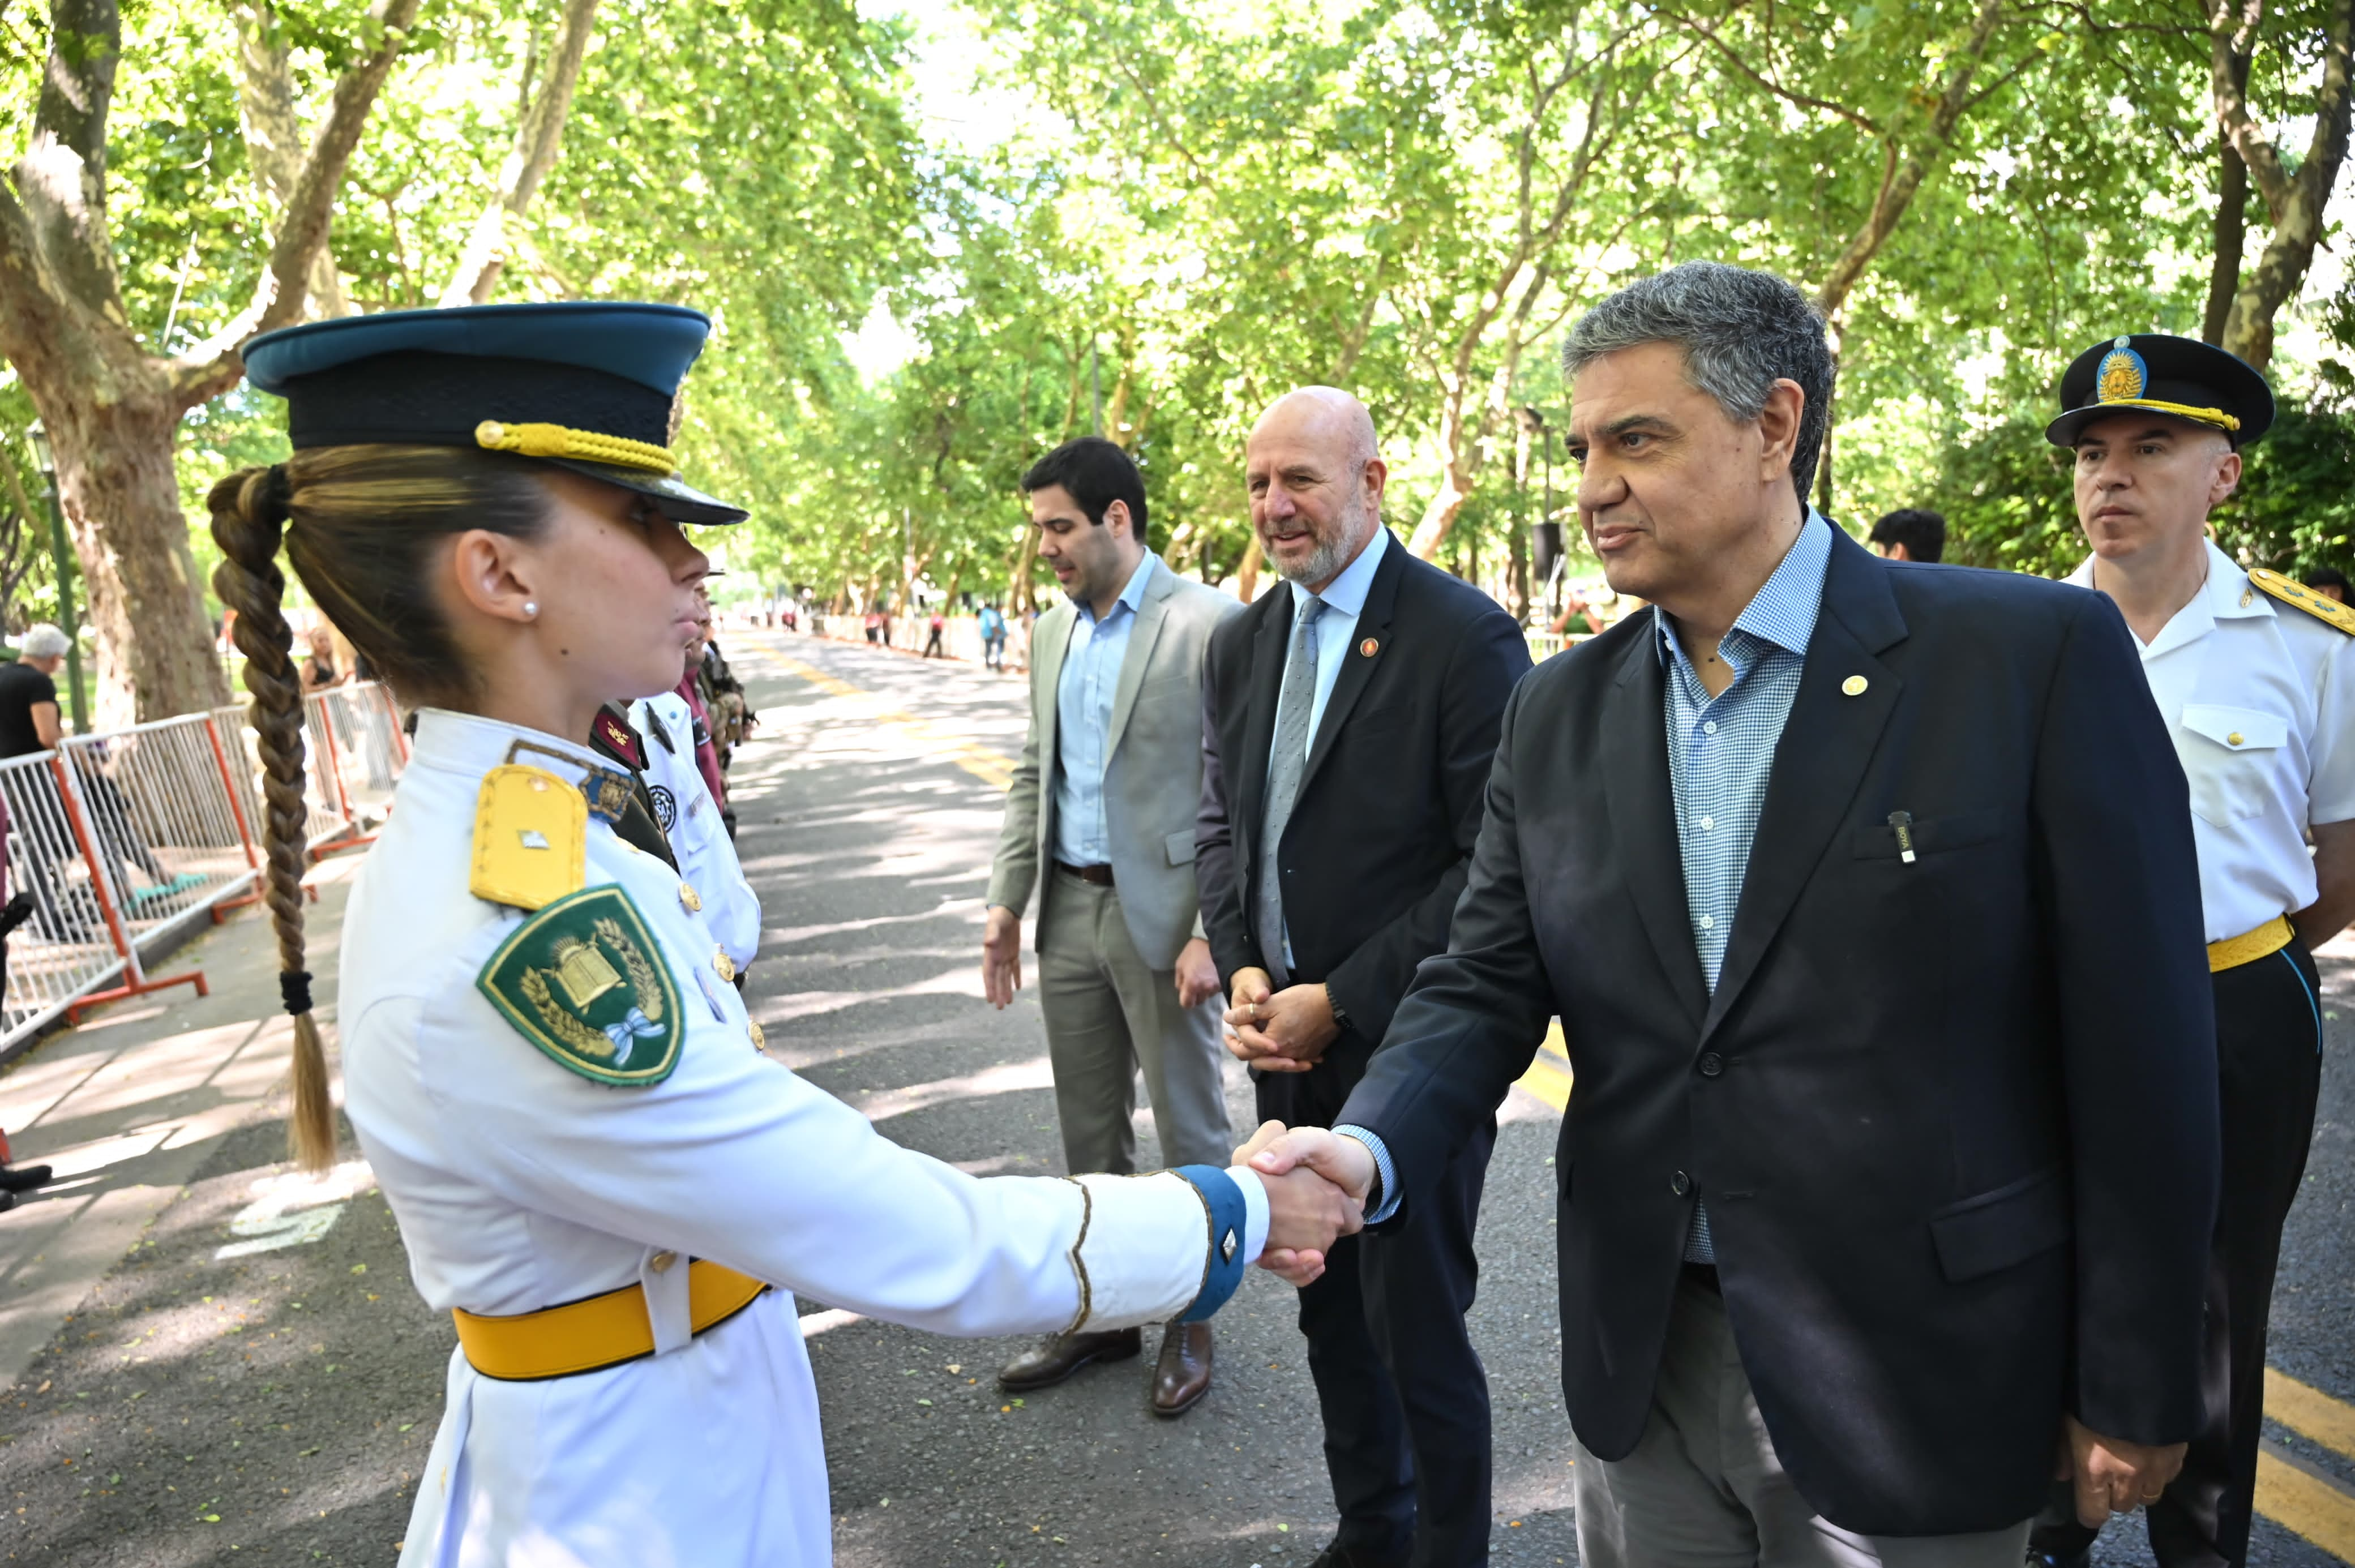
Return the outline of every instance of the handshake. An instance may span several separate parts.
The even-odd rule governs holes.
[[[1233,1165],[1251,1168],[1267,1192],[1270,1212],[1269,1232],[1259,1264],[1296,1286],[1306,1285],[1324,1273],[1326,1255],[1338,1236],[1355,1233],[1362,1227],[1364,1208],[1378,1172],[1370,1153],[1360,1142],[1316,1127],[1288,1129],[1282,1122],[1267,1121],[1234,1155]]]

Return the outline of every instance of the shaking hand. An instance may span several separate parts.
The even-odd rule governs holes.
[[[1235,1163],[1249,1165],[1269,1190],[1272,1228],[1259,1264],[1298,1287],[1312,1282],[1324,1272],[1326,1256],[1335,1237],[1361,1230],[1365,1199],[1376,1175],[1371,1156],[1361,1144],[1319,1128],[1287,1129],[1282,1122],[1264,1122],[1251,1141],[1237,1150]],[[1337,1219],[1329,1230],[1325,1221]]]

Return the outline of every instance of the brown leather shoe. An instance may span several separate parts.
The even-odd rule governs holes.
[[[996,1379],[1001,1389],[1018,1392],[1049,1387],[1065,1381],[1091,1362],[1124,1360],[1136,1356],[1141,1351],[1141,1330],[1134,1328],[1121,1330],[1085,1332],[1052,1337],[1019,1355],[1002,1367]]]
[[[1211,1387],[1212,1343],[1209,1323],[1172,1324],[1167,1327],[1150,1396],[1150,1407],[1156,1415],[1173,1417],[1182,1414],[1205,1396]]]

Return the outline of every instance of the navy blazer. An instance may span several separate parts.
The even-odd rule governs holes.
[[[1780,1460],[1820,1514],[1857,1532],[1913,1535],[1997,1530],[2034,1514],[2044,1501],[2063,1409],[2105,1434],[2152,1444],[2186,1440],[2200,1422],[2201,1298],[2218,1173],[2217,1060],[2186,783],[2115,606],[2100,594],[2030,577],[1884,561],[1838,536],[1796,702],[1780,741],[1719,986],[1706,990],[1688,919],[1666,750],[1662,665],[1650,611],[1543,665],[1515,691],[1487,790],[1485,819],[1446,952],[1425,962],[1339,1120],[1379,1133],[1396,1160],[1406,1213],[1529,1064],[1551,1015],[1561,1016],[1575,1079],[1556,1159],[1563,1383],[1580,1440],[1605,1460],[1627,1456],[1644,1431],[1694,1199],[1707,1199],[1722,1289],[1743,1363]],[[1905,862],[1887,817],[1910,811],[1916,859]]]

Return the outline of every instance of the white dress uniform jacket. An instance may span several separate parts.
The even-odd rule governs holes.
[[[752,1049],[740,997],[714,974],[714,939],[668,868],[589,821],[585,881],[623,891],[667,965],[686,1026],[671,1075],[649,1086],[612,1087],[579,1075],[536,1049],[476,987],[477,974],[524,914],[471,893],[468,857],[484,775],[513,759],[574,784],[602,764],[585,749],[533,731],[426,709],[389,822],[358,877],[344,928],[339,1001],[347,1112],[400,1226],[417,1288],[434,1308],[513,1316],[637,1284],[645,1293],[656,1353],[598,1371],[539,1381],[496,1381],[453,1352],[442,1422],[412,1509],[403,1568],[773,1565],[821,1568],[830,1561],[830,1509],[815,1397],[792,1293],[945,1335],[995,1336],[1119,1327],[1173,1317],[1191,1304],[1206,1275],[1205,1202],[1183,1178],[977,1179],[884,1139],[857,1113]],[[686,1258],[706,1258],[778,1286],[699,1337],[690,1333]],[[1237,1172],[1248,1211],[1244,1252],[1255,1257],[1267,1232],[1265,1192]]]
[[[2207,941],[2227,940],[2313,904],[2319,890],[2305,836],[2309,826],[2355,818],[2355,640],[2305,613],[2276,603],[2211,540],[2205,585],[2139,652],[2154,699],[2173,737],[2190,786]],[[2094,561],[2089,559],[2069,581],[2093,588]]]
[[[634,701],[629,709],[630,722],[643,739],[644,776],[655,799],[657,818],[677,859],[681,876],[697,891],[705,921],[740,971],[753,963],[762,925],[759,899],[744,876],[736,851],[693,752],[693,719],[685,699],[672,692]]]

